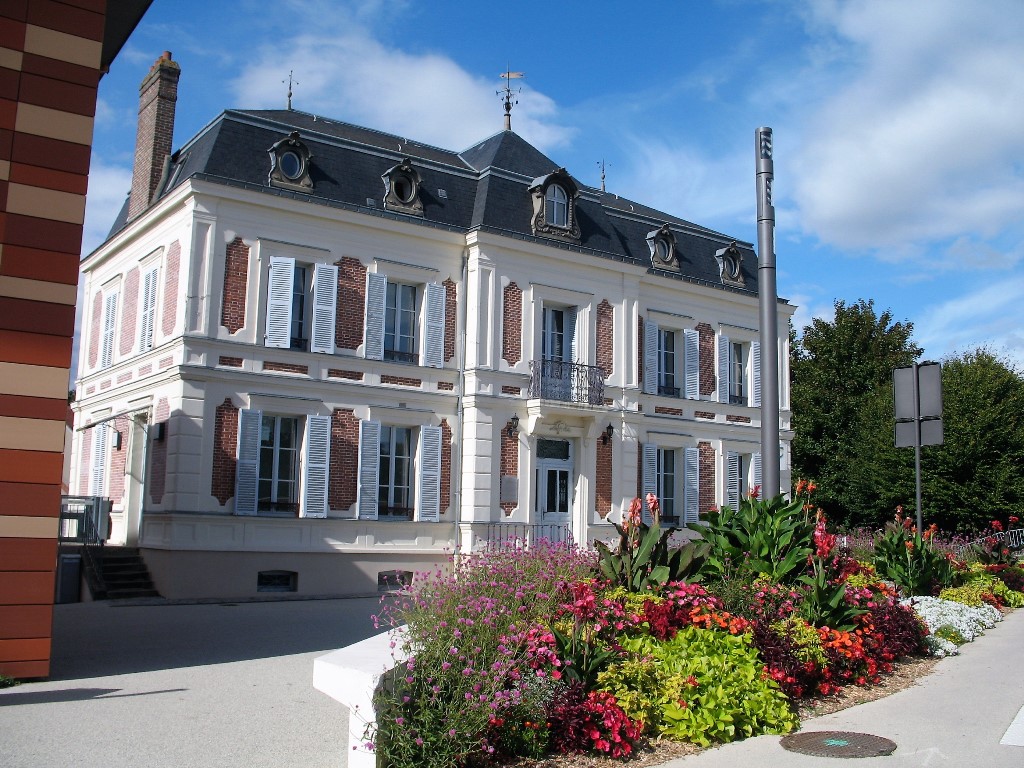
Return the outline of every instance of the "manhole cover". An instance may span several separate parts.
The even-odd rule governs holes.
[[[889,739],[862,733],[835,731],[823,731],[819,732],[802,732],[781,738],[781,745],[787,750],[808,755],[845,758],[871,757],[889,755],[896,749],[897,745]]]

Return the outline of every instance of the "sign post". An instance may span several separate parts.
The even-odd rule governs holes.
[[[916,363],[909,367],[894,369],[893,378],[895,429],[895,447],[915,447],[915,458],[917,526],[918,533],[922,533],[921,447],[925,445],[937,445],[943,443],[941,365],[934,362]]]

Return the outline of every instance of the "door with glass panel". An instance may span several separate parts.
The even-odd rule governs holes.
[[[536,474],[536,509],[540,522],[566,522],[570,520],[573,498],[573,465],[572,446],[568,441],[539,439],[537,445]]]
[[[542,324],[542,358],[543,362],[542,385],[542,396],[548,399],[572,401],[572,369],[573,339],[575,328],[575,309],[568,308],[544,307],[543,311]]]

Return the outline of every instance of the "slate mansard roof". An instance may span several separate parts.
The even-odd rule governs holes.
[[[640,266],[664,276],[747,293],[757,292],[757,258],[751,245],[655,209],[580,183],[575,209],[581,233],[577,244],[533,234],[531,228],[533,209],[529,188],[534,180],[557,171],[561,167],[512,131],[502,131],[459,153],[419,143],[414,140],[293,110],[226,110],[174,154],[157,199],[192,178],[301,200],[463,232],[480,230]],[[296,130],[311,154],[312,192],[291,191],[270,184],[270,148]],[[384,210],[384,173],[408,158],[421,177],[422,217]],[[654,265],[646,237],[668,223],[675,239],[679,270]],[[715,252],[734,243],[742,255],[743,289],[723,285]],[[113,235],[127,224],[127,203],[109,233]]]

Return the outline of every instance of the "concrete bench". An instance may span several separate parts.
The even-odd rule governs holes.
[[[375,714],[372,700],[374,691],[383,675],[397,664],[391,642],[397,642],[394,631],[388,631],[314,659],[313,682],[314,687],[347,707],[349,711],[348,740],[346,751],[348,768],[376,768],[376,753],[364,746],[365,740],[364,733],[368,724],[375,722]]]

